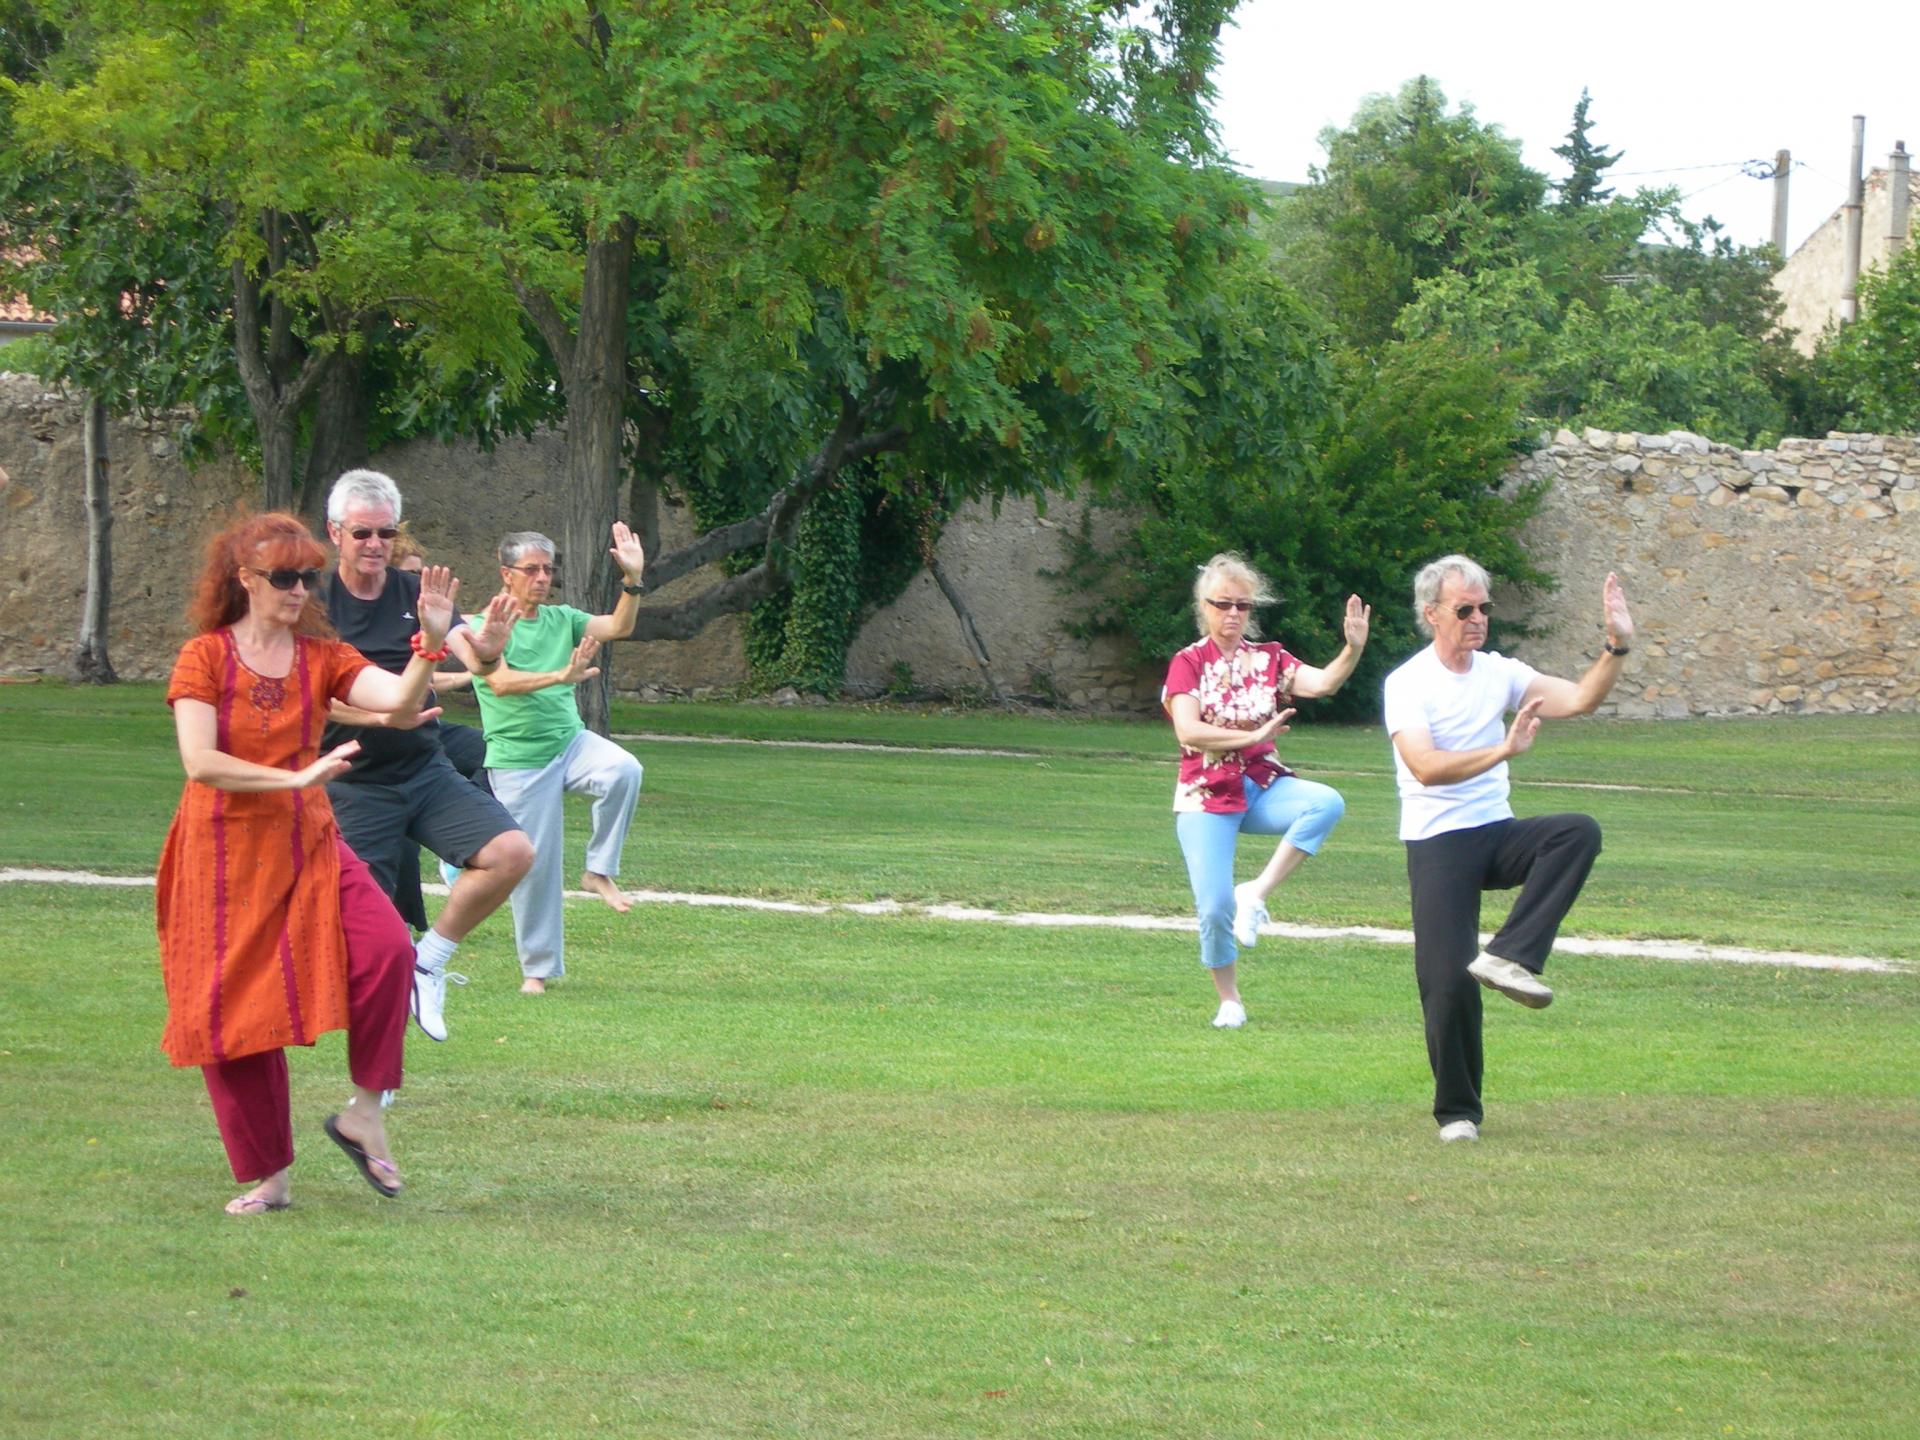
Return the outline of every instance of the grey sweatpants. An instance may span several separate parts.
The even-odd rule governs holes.
[[[642,782],[643,766],[629,751],[584,729],[546,767],[488,770],[495,797],[532,841],[535,859],[512,893],[511,904],[520,963],[525,977],[548,979],[564,974],[564,795],[570,792],[593,795],[592,826],[585,864],[589,872],[618,877],[623,846]]]

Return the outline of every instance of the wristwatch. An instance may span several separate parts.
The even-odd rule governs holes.
[[[622,594],[637,596],[645,593],[645,583],[622,582],[621,588]]]
[[[1630,646],[1616,646],[1610,641],[1603,641],[1603,649],[1606,654],[1622,658],[1630,653]]]

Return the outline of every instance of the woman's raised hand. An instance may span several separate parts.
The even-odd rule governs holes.
[[[1363,649],[1369,638],[1371,607],[1363,603],[1356,593],[1348,597],[1345,609],[1343,628],[1345,643],[1357,651]]]
[[[1287,733],[1290,728],[1287,722],[1298,712],[1293,708],[1285,708],[1252,731],[1253,743],[1267,743],[1273,741],[1278,735]]]

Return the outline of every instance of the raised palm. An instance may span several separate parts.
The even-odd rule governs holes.
[[[645,560],[644,550],[639,540],[625,523],[617,521],[612,525],[610,554],[630,583],[638,584],[644,572]]]
[[[1634,624],[1629,611],[1623,587],[1616,574],[1609,572],[1603,585],[1603,607],[1607,632],[1618,642],[1626,642],[1634,633]]]

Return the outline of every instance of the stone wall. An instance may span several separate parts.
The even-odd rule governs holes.
[[[82,492],[82,431],[78,403],[23,376],[0,374],[0,672],[64,672],[73,651],[84,597],[86,532]],[[113,578],[108,654],[122,679],[164,679],[184,635],[184,606],[204,541],[240,503],[258,497],[258,479],[230,461],[188,467],[178,455],[171,424],[116,421],[110,425]],[[499,580],[492,548],[506,531],[529,528],[557,535],[561,520],[558,479],[564,468],[560,440],[553,435],[504,443],[491,452],[422,440],[393,448],[372,461],[400,482],[409,523],[438,561],[462,575],[467,605],[492,594]],[[690,642],[625,643],[614,648],[614,684],[623,691],[654,684],[682,693],[735,686],[746,678],[736,619],[718,621]],[[699,590],[715,573],[706,570],[681,579],[660,593],[668,601]],[[683,542],[690,528],[671,508],[661,518],[669,544]]]
[[[1622,716],[1920,709],[1919,459],[1914,438],[1852,436],[1787,441],[1775,452],[1744,452],[1679,433],[1661,436],[1562,431],[1516,468],[1515,477],[1547,476],[1553,489],[1527,537],[1540,565],[1562,581],[1523,617],[1542,632],[1510,648],[1553,673],[1579,675],[1599,645],[1599,585],[1610,568],[1625,580],[1643,633],[1610,708]],[[974,614],[1002,687],[1095,710],[1151,708],[1162,667],[1131,660],[1119,640],[1080,641],[1069,632],[1084,608],[1046,575],[1063,564],[1061,537],[1080,522],[1078,504],[1058,504],[1043,516],[1025,502],[965,508],[940,539],[941,565]],[[0,374],[0,672],[65,672],[82,610],[85,542],[78,405],[31,380]],[[118,421],[111,428],[115,574],[109,654],[124,678],[163,678],[183,637],[182,609],[204,537],[257,483],[235,464],[184,466],[165,427]],[[560,442],[546,436],[490,452],[418,441],[375,458],[402,483],[410,521],[434,553],[468,579],[468,600],[491,592],[493,542],[509,528],[559,529]],[[928,574],[865,624],[850,651],[847,682],[856,692],[877,693],[902,680],[944,692],[983,686],[952,609]],[[694,694],[741,685],[746,675],[737,620],[721,620],[691,641],[616,646],[614,680],[623,693]],[[662,518],[670,544],[687,535],[685,520],[672,511]],[[667,600],[710,582],[706,572],[678,580]],[[1118,520],[1096,511],[1097,528]]]
[[[1582,672],[1600,645],[1600,588],[1609,569],[1625,583],[1640,634],[1607,710],[1625,716],[1915,710],[1920,703],[1920,439],[1836,434],[1823,440],[1789,439],[1772,451],[1744,451],[1680,432],[1659,436],[1589,430],[1579,435],[1563,429],[1516,469],[1515,478],[1547,477],[1551,496],[1526,536],[1538,564],[1558,577],[1560,586],[1523,616],[1547,633],[1510,647],[1539,668],[1570,677]]]

